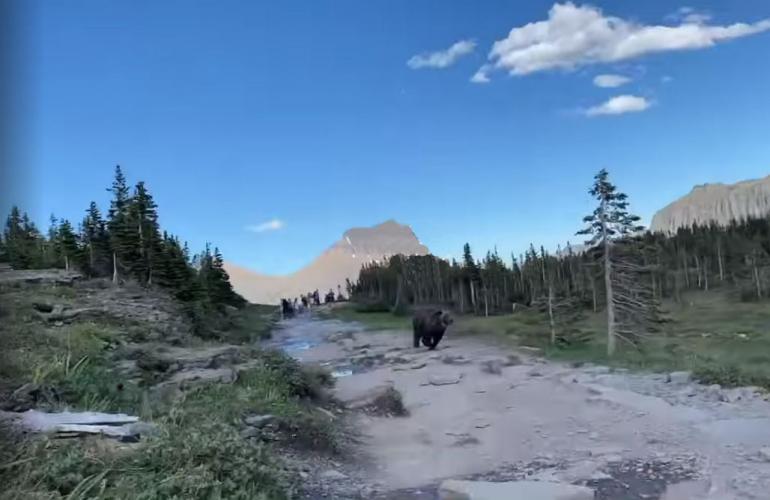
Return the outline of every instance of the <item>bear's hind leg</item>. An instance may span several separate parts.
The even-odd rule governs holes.
[[[431,336],[431,341],[429,347],[430,350],[434,350],[442,339],[444,334],[442,331],[441,333],[435,334]]]

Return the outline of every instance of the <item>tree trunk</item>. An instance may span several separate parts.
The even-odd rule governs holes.
[[[507,279],[503,279],[503,284],[504,288],[502,300],[500,301],[501,307],[502,310],[502,304],[508,299],[509,293],[508,295]]]
[[[719,272],[720,282],[724,281],[724,270],[722,257],[721,252],[721,245],[718,241],[717,246],[717,252],[718,266]]]
[[[613,297],[612,276],[611,278],[612,266],[610,252],[611,247],[609,237],[607,233],[606,210],[605,202],[602,202],[601,214],[602,222],[602,235],[604,250],[604,264],[607,316],[608,339],[607,350],[608,356],[613,356],[616,349],[615,316],[615,309]]]
[[[697,288],[701,288],[702,284],[702,280],[700,261],[697,255],[695,255],[694,258],[695,263],[696,267],[697,281]]]
[[[555,345],[556,339],[556,334],[554,318],[553,309],[553,286],[549,283],[548,292],[548,309],[549,319],[551,338],[551,345]]]
[[[65,253],[64,257],[65,263],[65,271],[69,271],[70,269],[68,256]]]
[[[403,278],[399,275],[397,279],[398,283],[397,285],[397,289],[395,301],[393,308],[396,309],[398,308],[400,301],[402,286]]]
[[[596,313],[598,309],[597,301],[597,297],[596,282],[595,278],[592,274],[590,277],[592,296],[593,312]]]
[[[118,282],[118,274],[117,261],[116,252],[113,252],[113,275],[112,280],[113,284],[117,284]]]
[[[757,298],[761,300],[762,296],[762,291],[758,269],[756,262],[756,255],[752,259],[753,274],[756,288]]]
[[[489,315],[488,298],[488,289],[486,286],[484,289],[484,293],[485,313],[485,317],[488,317]]]
[[[703,257],[703,269],[704,289],[705,291],[709,291],[708,267],[708,262],[709,262],[707,257]]]
[[[681,286],[680,274],[676,271],[674,274],[674,296],[675,302],[680,303],[681,301],[681,296],[680,292]]]
[[[438,302],[444,302],[444,298],[442,282],[441,277],[440,266],[438,260],[435,260],[436,274],[437,296]]]
[[[684,266],[684,277],[685,287],[689,290],[690,286],[688,268],[686,253],[683,253],[682,261]]]

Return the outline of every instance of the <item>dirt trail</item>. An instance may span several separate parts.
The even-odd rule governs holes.
[[[390,383],[402,394],[410,416],[398,418],[374,417],[362,413],[354,416],[351,425],[362,437],[357,459],[342,470],[367,498],[435,498],[436,485],[446,478],[482,478],[492,480],[515,480],[524,478],[585,484],[596,489],[598,498],[617,500],[634,499],[770,499],[770,404],[759,394],[747,389],[726,390],[690,383],[683,374],[669,382],[666,375],[629,373],[598,366],[574,367],[540,360],[523,352],[514,353],[493,339],[454,335],[452,330],[436,351],[411,348],[411,332],[371,332],[354,323],[305,317],[283,321],[274,340],[302,361],[324,363],[338,370],[336,397],[349,402]],[[677,483],[684,493],[664,492],[668,485]]]

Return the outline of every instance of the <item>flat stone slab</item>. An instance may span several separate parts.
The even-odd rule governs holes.
[[[441,386],[458,384],[463,376],[459,375],[454,376],[448,376],[430,375],[426,384],[425,385]]]
[[[587,487],[551,482],[529,481],[499,482],[493,482],[446,480],[441,485],[439,489],[439,500],[594,500],[594,490]]]
[[[94,412],[65,412],[51,413],[34,410],[29,410],[21,413],[0,412],[0,420],[6,421],[27,431],[41,433],[51,433],[61,435],[78,435],[93,434],[121,438],[137,438],[141,435],[150,435],[156,433],[157,429],[154,424],[139,421],[138,417],[122,414],[114,414]]]

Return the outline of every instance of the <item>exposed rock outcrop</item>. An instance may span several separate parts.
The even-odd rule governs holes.
[[[689,194],[675,201],[656,213],[653,217],[650,228],[654,232],[672,233],[682,227],[689,227],[695,224],[706,225],[712,222],[721,225],[727,225],[732,222],[745,220],[749,218],[764,217],[770,214],[770,176],[760,179],[743,181],[733,184],[707,184],[695,186]]]

